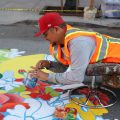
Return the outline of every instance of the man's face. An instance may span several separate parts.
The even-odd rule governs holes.
[[[43,34],[45,40],[49,41],[51,44],[55,45],[59,44],[63,44],[64,42],[64,34],[63,29],[57,26],[54,27],[49,29]]]

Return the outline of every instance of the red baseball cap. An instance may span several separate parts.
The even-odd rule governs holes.
[[[60,24],[64,23],[64,21],[60,15],[58,13],[54,12],[49,12],[51,13],[46,13],[46,14],[39,18],[38,22],[39,28],[40,31],[35,34],[35,37],[38,37],[45,32],[50,28],[52,27],[62,25]]]

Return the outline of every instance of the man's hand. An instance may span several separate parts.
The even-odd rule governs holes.
[[[37,78],[41,80],[48,80],[48,76],[49,74],[44,72],[39,69],[38,69],[35,67],[31,66],[32,69],[34,69],[28,72],[31,73],[33,77]]]
[[[49,62],[51,61],[45,60],[41,60],[37,62],[39,63],[36,64],[36,69],[42,69],[47,68],[48,69],[49,68],[51,63]]]

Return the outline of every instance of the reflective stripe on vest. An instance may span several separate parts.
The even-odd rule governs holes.
[[[118,38],[119,39],[115,38],[111,38],[113,37],[107,39],[108,42],[120,44],[120,39]]]
[[[50,54],[57,60],[65,65],[69,65],[70,63],[70,62],[66,57],[66,59],[61,57],[64,57],[62,55],[62,51],[60,45],[57,46],[57,51],[55,48],[54,50],[54,46],[53,48],[51,43],[50,45]]]
[[[107,40],[104,36],[100,35],[99,35],[102,40],[100,46],[98,54],[98,58],[97,56],[96,61],[97,62],[101,60],[106,57],[107,52],[108,48],[108,45]]]

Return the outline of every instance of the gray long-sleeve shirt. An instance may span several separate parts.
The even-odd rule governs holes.
[[[59,63],[54,63],[53,67],[50,69],[55,72],[57,73],[49,73],[49,77],[48,78],[50,82],[64,84],[70,84],[79,83],[83,82],[85,74],[86,69],[89,63],[91,57],[94,51],[96,46],[94,38],[85,36],[83,36],[75,38],[69,42],[68,48],[70,52],[71,65],[70,66],[70,71],[65,71],[67,67]],[[63,70],[63,74],[62,72]]]

